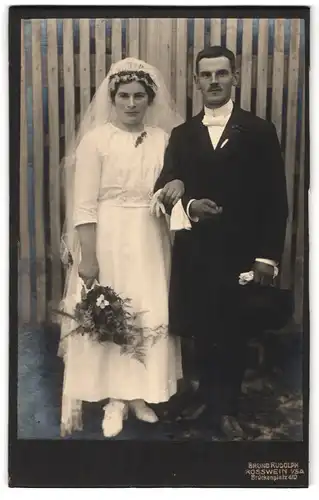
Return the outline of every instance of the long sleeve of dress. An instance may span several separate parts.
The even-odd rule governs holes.
[[[91,134],[89,134],[82,139],[76,153],[76,163],[74,185],[74,210],[73,215],[74,227],[84,224],[93,223],[97,223],[97,208],[100,188],[101,172],[101,162],[98,151]]]

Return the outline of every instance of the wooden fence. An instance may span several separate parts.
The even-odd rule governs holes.
[[[305,241],[304,214],[305,124],[305,79],[304,28],[302,20],[234,19],[137,19],[104,19],[24,20],[21,25],[21,114],[20,137],[20,220],[19,301],[20,323],[41,322],[47,318],[48,303],[58,304],[63,284],[63,273],[58,256],[61,224],[61,202],[57,179],[59,163],[64,153],[64,148],[70,139],[94,92],[105,76],[112,62],[129,55],[141,58],[158,67],[162,72],[180,113],[186,119],[201,109],[201,97],[192,82],[196,53],[208,44],[224,44],[236,53],[241,75],[238,87],[232,96],[244,109],[251,110],[263,118],[271,119],[276,127],[285,159],[289,204],[289,216],[284,257],[281,270],[281,284],[294,287],[296,302],[295,323],[302,324],[304,249]]]

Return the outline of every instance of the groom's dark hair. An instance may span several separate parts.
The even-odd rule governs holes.
[[[236,65],[235,56],[233,52],[225,47],[219,46],[212,46],[205,48],[197,54],[195,68],[196,66],[196,74],[198,74],[199,70],[199,63],[201,59],[206,58],[210,58],[225,57],[229,59],[232,72],[234,72],[236,68]]]

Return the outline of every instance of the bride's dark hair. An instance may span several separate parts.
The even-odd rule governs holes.
[[[146,92],[148,97],[148,101],[149,105],[154,101],[156,94],[157,87],[155,83],[148,73],[141,71],[122,71],[115,74],[110,77],[110,96],[113,103],[117,92],[120,86],[120,85],[130,83],[134,81],[140,83],[144,88]]]

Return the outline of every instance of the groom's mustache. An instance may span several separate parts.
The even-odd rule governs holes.
[[[211,91],[223,90],[222,89],[220,86],[216,85],[211,85],[208,90]]]

